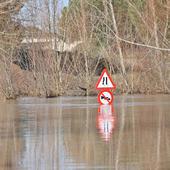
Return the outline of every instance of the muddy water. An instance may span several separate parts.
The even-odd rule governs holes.
[[[15,101],[11,101],[5,104],[0,104],[0,170],[77,170],[81,169],[88,170],[94,169],[99,170],[111,169],[120,170],[170,170],[170,96],[121,96],[115,98],[113,107],[107,108],[99,107],[95,97],[63,97],[55,99],[22,98]]]

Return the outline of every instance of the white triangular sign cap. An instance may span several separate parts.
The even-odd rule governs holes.
[[[100,90],[101,89],[115,89],[116,87],[116,86],[113,82],[113,81],[109,75],[106,69],[104,69],[96,85],[96,89]]]

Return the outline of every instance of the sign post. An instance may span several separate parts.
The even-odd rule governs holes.
[[[96,84],[96,89],[99,90],[98,99],[98,101],[100,105],[98,112],[97,121],[97,126],[101,134],[105,141],[109,141],[109,140],[111,137],[112,132],[115,127],[115,117],[113,116],[114,110],[113,108],[112,110],[113,95],[111,91],[116,89],[116,86],[111,77],[108,73],[106,69],[104,69],[101,74]]]
[[[116,88],[116,86],[111,77],[108,73],[106,69],[105,68],[102,72],[102,73],[97,82],[96,87],[97,90],[101,90],[100,91],[98,95],[98,102],[102,105],[110,105],[113,101],[113,95],[111,91],[112,89],[115,90]]]

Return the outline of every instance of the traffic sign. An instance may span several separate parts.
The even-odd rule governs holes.
[[[113,101],[113,97],[112,93],[108,90],[103,90],[105,91],[101,91],[98,95],[98,102],[103,105],[107,105],[112,103]]]
[[[112,79],[108,73],[106,69],[105,68],[102,72],[102,73],[99,79],[98,80],[97,85],[96,83],[96,88],[97,90],[106,89],[115,89],[116,87],[116,86]]]

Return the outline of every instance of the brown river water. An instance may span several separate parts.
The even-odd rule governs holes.
[[[137,95],[132,96],[115,96],[115,98],[113,106],[100,107],[96,97],[63,97],[52,99],[26,98],[21,98],[15,101],[9,101],[4,104],[0,104],[0,170],[90,170],[140,170],[170,170],[170,96],[166,95],[149,96]]]

